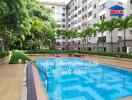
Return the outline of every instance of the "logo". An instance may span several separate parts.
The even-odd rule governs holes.
[[[116,5],[114,6],[108,9],[110,9],[110,16],[113,16],[122,17],[124,12],[124,10],[123,12],[124,8],[118,5]]]

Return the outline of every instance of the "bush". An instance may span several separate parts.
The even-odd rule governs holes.
[[[132,59],[132,54],[124,53],[119,53],[105,52],[95,52],[81,51],[74,51],[71,53],[78,53],[83,54],[96,55],[104,56],[115,57],[124,58],[128,58]]]
[[[26,61],[30,61],[32,60],[28,58],[24,53],[20,52],[13,52],[13,53],[10,60],[9,64],[18,64],[20,62],[18,62],[21,58],[23,65]]]
[[[68,52],[60,50],[29,50],[31,51],[26,51],[27,54],[57,54],[68,53]]]
[[[0,59],[5,57],[9,55],[9,52],[7,51],[0,51]]]

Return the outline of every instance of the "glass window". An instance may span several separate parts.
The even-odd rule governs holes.
[[[99,7],[99,11],[102,10],[104,10],[106,8],[107,4],[108,3],[105,3],[100,6]]]

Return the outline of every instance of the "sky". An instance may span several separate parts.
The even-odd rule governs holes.
[[[71,0],[38,0],[41,1],[45,1],[58,2],[63,2],[67,3]]]
[[[67,3],[71,0],[38,0],[41,1],[45,1],[58,2],[63,2]],[[114,0],[116,1],[123,2],[127,2],[127,0]],[[112,1],[113,0],[111,0],[111,1]]]

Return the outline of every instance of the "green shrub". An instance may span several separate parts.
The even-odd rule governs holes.
[[[5,57],[9,55],[9,52],[7,51],[0,51],[0,59]]]
[[[17,61],[22,60],[23,65],[26,61],[30,61],[32,60],[28,58],[24,53],[20,52],[13,52],[13,53],[10,60],[9,64],[18,64],[19,62]]]
[[[58,50],[32,50],[25,52],[28,54],[59,54],[66,53],[66,51]]]

